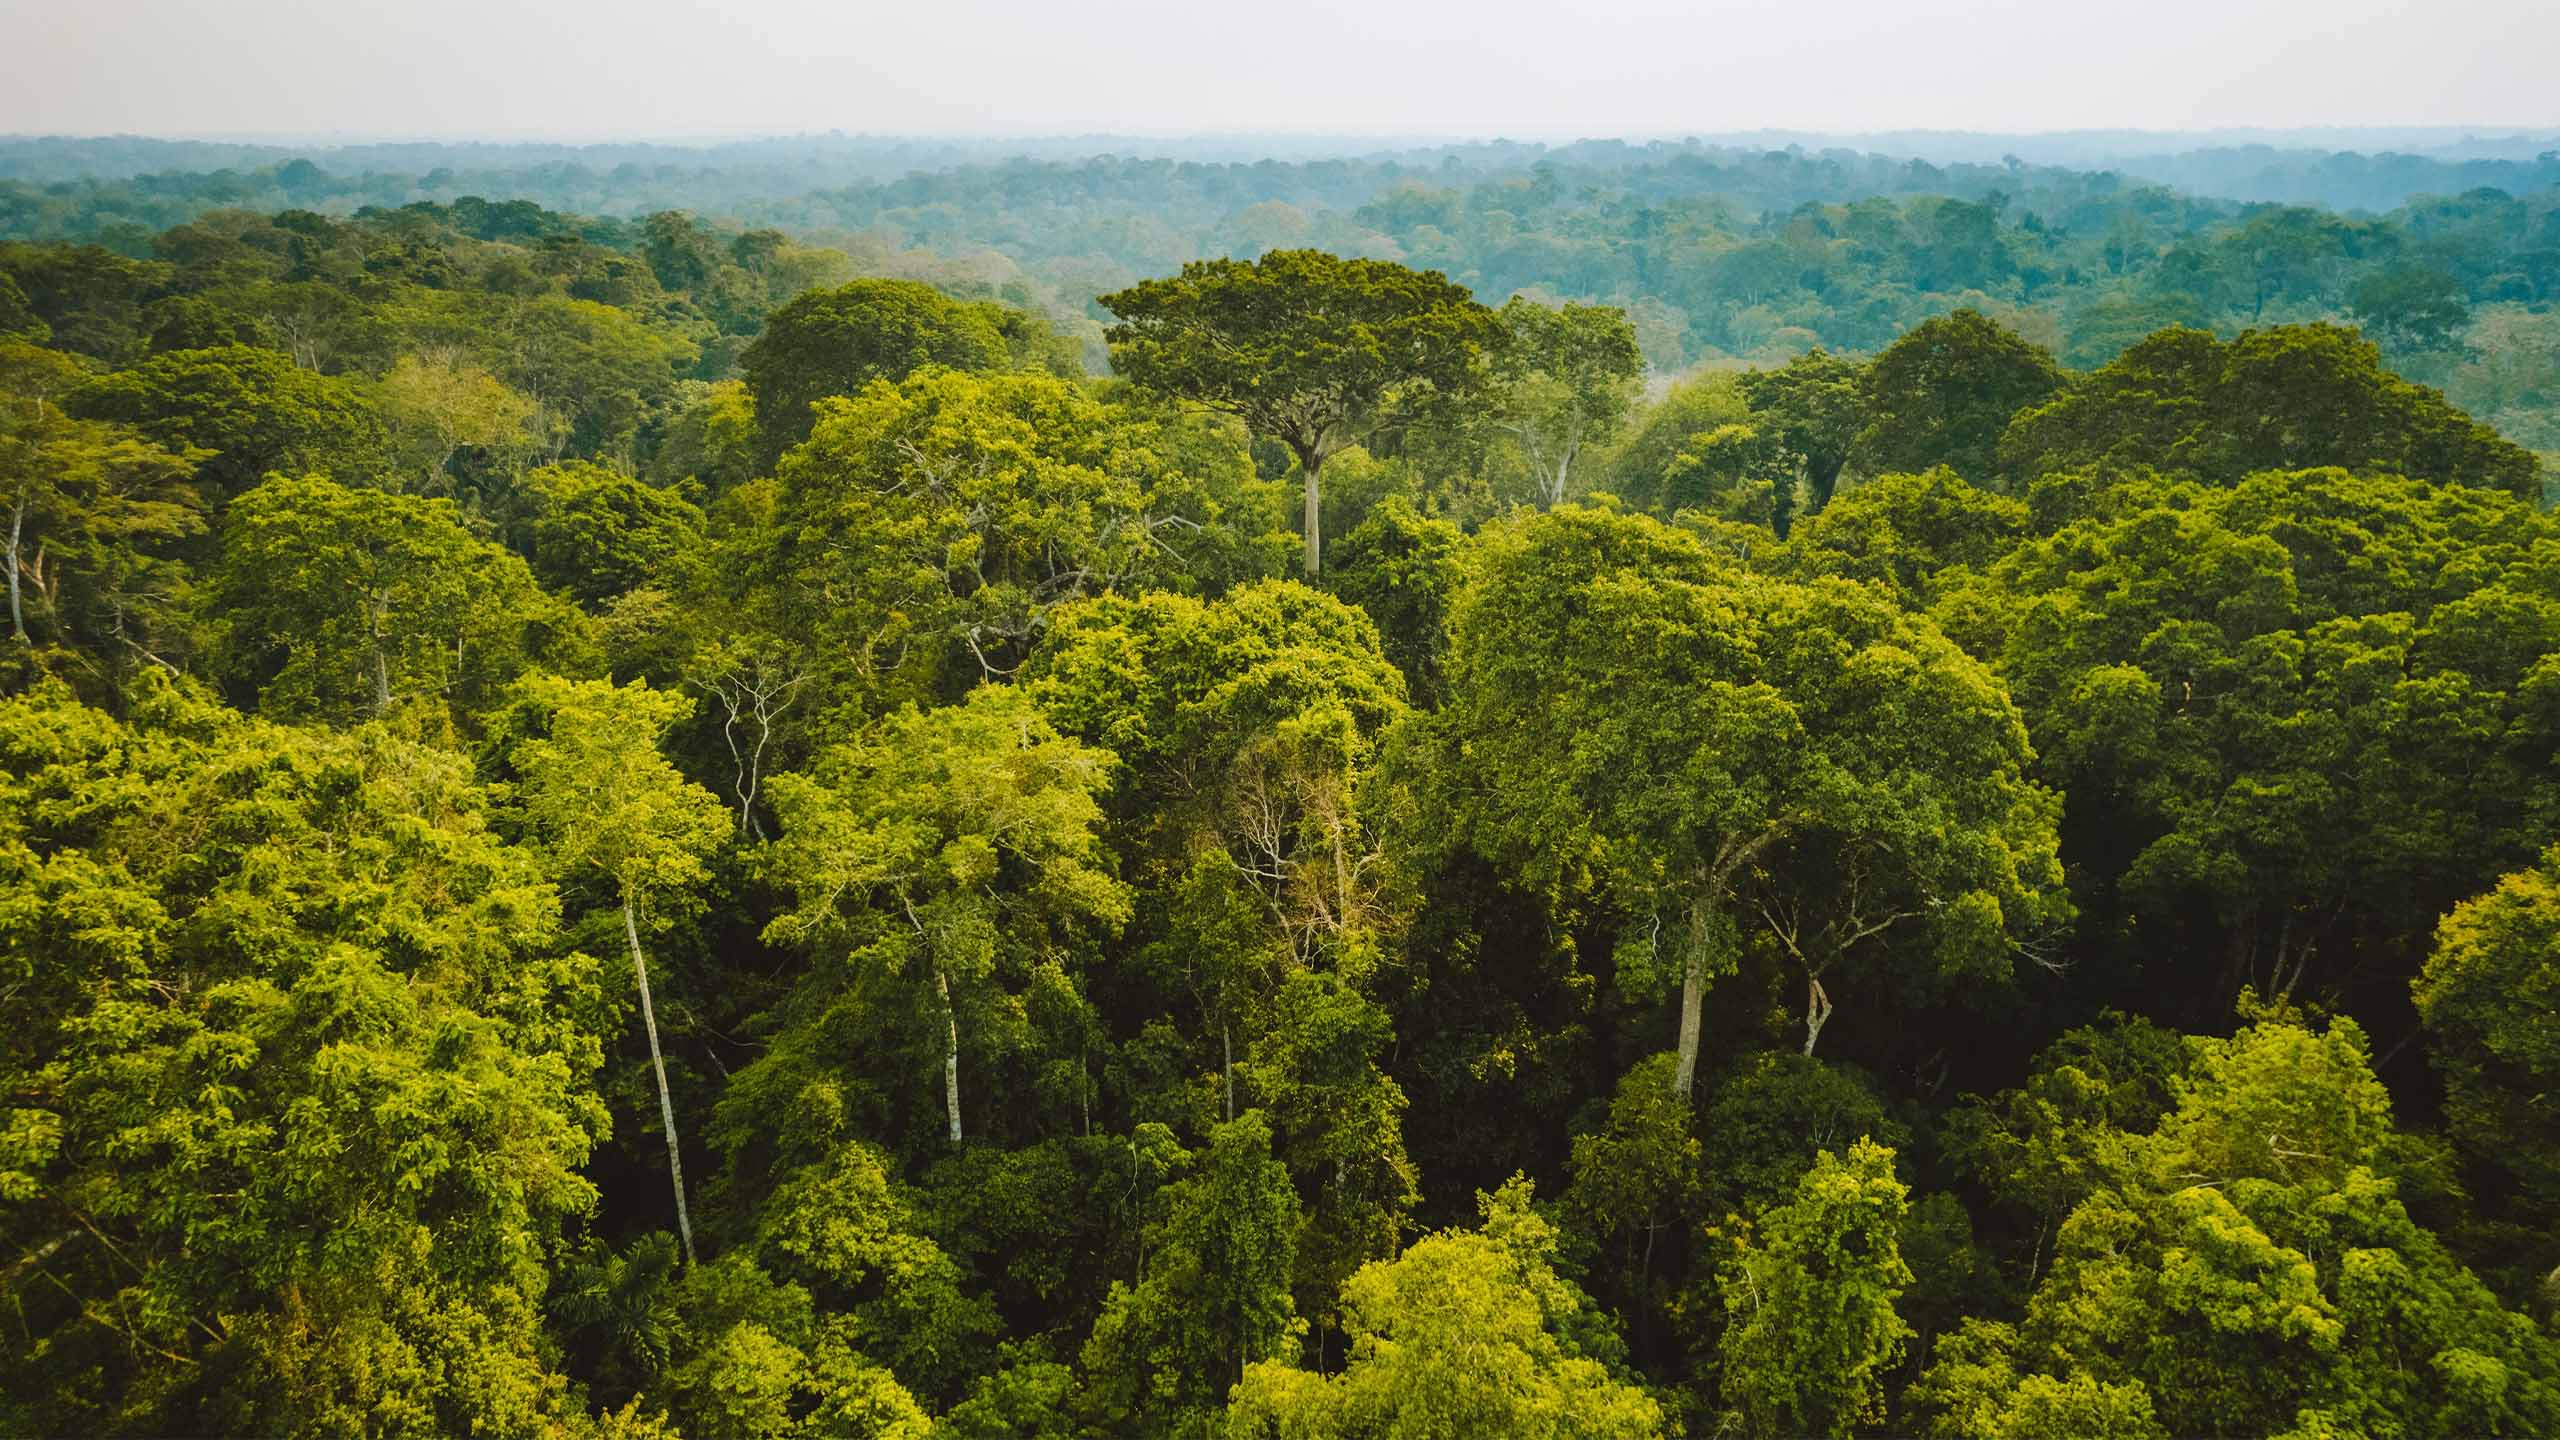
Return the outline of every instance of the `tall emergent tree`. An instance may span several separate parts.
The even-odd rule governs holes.
[[[858,393],[873,380],[899,381],[925,365],[976,371],[1005,368],[1009,353],[996,319],[1000,307],[958,301],[916,281],[872,278],[800,296],[768,317],[762,335],[740,355],[740,367],[754,401],[763,462],[767,467],[812,431],[814,401]]]
[[[1108,788],[1113,756],[1059,735],[1020,690],[985,685],[956,706],[893,714],[875,732],[822,753],[812,773],[773,776],[768,788],[783,831],[768,853],[771,873],[792,897],[793,908],[767,928],[771,939],[820,941],[852,963],[816,966],[785,1008],[785,1035],[741,1080],[741,1089],[778,1082],[798,1055],[849,1024],[846,1008],[876,975],[909,980],[927,988],[949,1143],[962,1144],[961,1074],[964,1015],[995,1021],[1014,995],[1037,984],[1074,994],[1074,980],[1061,963],[1066,941],[1081,927],[1116,929],[1129,917],[1130,895],[1108,872],[1096,795]]]
[[[677,1129],[637,916],[652,897],[698,883],[706,876],[702,858],[729,832],[727,809],[717,797],[686,779],[658,748],[667,730],[690,714],[694,702],[678,693],[650,690],[643,681],[624,686],[535,675],[522,682],[518,691],[531,707],[548,715],[548,733],[520,744],[514,752],[527,819],[545,839],[564,875],[598,874],[611,886],[620,910],[648,1038],[670,1166],[679,1230],[688,1263],[695,1259]]]
[[[1305,569],[1311,576],[1321,571],[1320,470],[1331,456],[1426,402],[1450,400],[1481,387],[1486,349],[1497,335],[1497,316],[1443,274],[1372,259],[1346,259],[1316,250],[1275,250],[1250,263],[1227,259],[1191,262],[1177,277],[1154,280],[1100,298],[1120,319],[1107,333],[1116,370],[1140,384],[1240,418],[1252,434],[1284,444],[1297,459],[1304,483]]]
[[[1494,370],[1500,385],[1498,426],[1516,438],[1536,480],[1540,502],[1549,509],[1567,500],[1575,463],[1589,447],[1611,440],[1636,400],[1645,361],[1626,313],[1617,307],[1569,304],[1554,309],[1516,296],[1497,313],[1503,329],[1494,351]]]
[[[1692,1087],[1707,982],[1738,959],[1745,927],[1779,951],[1806,979],[1806,1054],[1833,1009],[1824,978],[1853,965],[1908,996],[1966,977],[2005,980],[2014,944],[2068,915],[2057,861],[2053,797],[2025,781],[2026,730],[1997,680],[1935,629],[1864,587],[1838,582],[1793,585],[1737,570],[1693,537],[1647,518],[1569,507],[1486,531],[1476,571],[1452,611],[1451,702],[1434,723],[1486,780],[1465,817],[1485,851],[1560,892],[1598,882],[1629,921],[1620,966],[1680,980],[1678,1094]]]

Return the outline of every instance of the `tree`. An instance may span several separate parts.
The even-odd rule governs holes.
[[[2385,371],[2378,349],[2350,329],[2315,323],[2253,330],[2226,344],[2201,331],[2174,329],[2155,334],[2066,392],[2020,413],[1999,442],[2003,469],[2023,486],[2039,475],[2091,467],[2119,470],[2145,466],[2218,485],[2233,485],[2260,471],[2334,466],[2501,491],[2530,500],[2540,499],[2540,466],[2534,456],[2447,403],[2441,395]]]
[[[1234,444],[1194,448],[1177,428],[1131,407],[1101,403],[1055,376],[933,370],[820,405],[816,429],[782,464],[771,523],[758,532],[750,571],[733,577],[771,612],[770,628],[820,643],[833,704],[946,698],[1019,669],[1060,607],[1094,593],[1192,587],[1230,568],[1255,568],[1262,517],[1251,503],[1249,460]]]
[[[703,513],[683,497],[626,474],[588,462],[574,461],[535,470],[525,479],[533,510],[524,525],[524,552],[537,579],[587,605],[599,604],[651,582],[673,580],[680,566],[693,560],[703,543]]]
[[[1667,1052],[1639,1061],[1617,1085],[1602,1129],[1573,1137],[1568,1163],[1573,1182],[1564,1197],[1564,1210],[1581,1230],[1600,1243],[1616,1242],[1620,1250],[1618,1270],[1630,1303],[1617,1307],[1632,1327],[1642,1327],[1669,1304],[1673,1263],[1684,1250],[1685,1232],[1697,1223],[1702,1195],[1702,1153],[1693,1104],[1675,1092],[1672,1081],[1677,1056]],[[1657,1272],[1657,1249],[1664,1252]]]
[[[465,714],[496,703],[500,693],[528,664],[574,662],[582,628],[576,611],[543,593],[519,558],[467,531],[453,503],[341,486],[323,477],[278,477],[236,500],[224,525],[222,558],[203,597],[206,615],[223,628],[218,661],[272,713],[341,723],[389,712],[400,699],[435,696]]]
[[[478,366],[460,362],[448,354],[402,356],[377,384],[378,403],[390,442],[406,478],[427,494],[448,489],[447,469],[466,447],[507,454],[530,450],[536,439],[533,429],[539,408]]]
[[[1895,471],[1919,473],[1944,464],[1976,483],[1988,483],[2000,473],[1995,449],[2013,417],[2065,389],[2065,379],[2050,355],[1969,307],[1921,323],[1876,356],[1865,372],[1865,423],[1854,450],[1859,464],[1868,474]]]
[[[2360,1029],[2344,1019],[2317,1033],[2279,1015],[2264,1014],[2229,1040],[2197,1040],[2194,1070],[2172,1084],[2177,1103],[2152,1132],[2097,1145],[2105,1180],[2064,1222],[2054,1264],[2014,1327],[1975,1321],[1945,1343],[1917,1393],[1946,1433],[2019,1428],[2009,1417],[2035,1412],[2086,1415],[2096,1434],[2314,1433],[2541,1434],[2560,1422],[2560,1346],[2527,1317],[2508,1311],[2409,1214],[2398,1194],[2400,1147]]]
[[[27,617],[30,594],[52,624],[55,640],[88,647],[111,674],[120,675],[137,659],[169,667],[176,637],[185,566],[175,551],[204,528],[190,455],[167,451],[120,426],[71,419],[59,403],[87,374],[74,360],[28,345],[0,341],[0,500],[7,512],[6,570],[11,638],[22,647],[33,643]]]
[[[2214,1023],[2242,990],[2399,1008],[2441,914],[2547,844],[2554,813],[2531,780],[2553,745],[2538,666],[2560,635],[2560,611],[2533,557],[2553,532],[2534,508],[2489,490],[2329,471],[2258,475],[2229,490],[2131,477],[2095,491],[2088,515],[1947,586],[1933,609],[1970,650],[1998,666],[2037,740],[2037,776],[2064,793],[2065,847],[2082,913],[2081,949],[2143,967],[2146,1014],[2196,1028]]]
[[[557,1434],[579,1422],[539,1310],[550,1260],[598,1197],[584,1169],[609,1120],[592,1083],[600,1057],[595,964],[561,941],[559,895],[530,852],[502,841],[466,758],[369,728],[347,735],[231,715],[188,684],[138,675],[121,721],[81,704],[58,683],[0,703],[0,986],[12,997],[0,1051],[0,1223],[12,1320],[0,1338],[0,1415],[30,1433]]]
[[[787,1018],[821,1033],[845,1022],[842,987],[874,975],[921,983],[932,995],[944,1116],[950,1145],[964,1141],[961,1083],[962,1015],[997,995],[1051,975],[1071,985],[1061,964],[1079,929],[1113,930],[1127,921],[1129,901],[1096,835],[1113,757],[1058,734],[1019,690],[988,685],[952,708],[894,713],[872,733],[824,752],[812,773],[774,776],[768,786],[782,829],[764,861],[794,905],[767,928],[772,939],[827,946],[829,962],[805,980]]]
[[[2438,928],[2434,950],[2413,985],[2415,1000],[2433,1043],[2429,1057],[2446,1084],[2446,1117],[2452,1136],[2485,1172],[2502,1181],[2480,1187],[2484,1196],[2506,1192],[2515,1198],[2509,1209],[2530,1228],[2547,1234],[2551,1216],[2560,1215],[2560,1128],[2546,1099],[2560,1080],[2560,1041],[2549,1022],[2560,999],[2560,847],[2546,852],[2539,864],[2501,879],[2494,889],[2457,905]],[[2524,1242],[2533,1269],[2548,1269],[2560,1260],[2549,1243]]]
[[[1745,372],[1737,382],[1756,422],[1796,456],[1809,497],[1808,514],[1820,513],[1830,502],[1865,420],[1864,367],[1816,348],[1774,370]]]
[[[1238,588],[1213,604],[1167,593],[1098,597],[1062,613],[1027,678],[1035,698],[1062,729],[1118,753],[1125,768],[1110,797],[1114,842],[1147,901],[1123,976],[1162,1014],[1167,1063],[1182,1080],[1212,1074],[1225,1116],[1256,1106],[1268,1111],[1279,1156],[1313,1193],[1309,1242],[1299,1254],[1313,1316],[1359,1262],[1390,1251],[1416,1181],[1402,1135],[1403,1091],[1384,1069],[1392,1032],[1372,990],[1393,916],[1371,790],[1381,736],[1405,713],[1403,686],[1365,615],[1298,582],[1268,581]]]
[[[1421,515],[1405,497],[1393,495],[1375,507],[1344,540],[1327,588],[1367,613],[1379,630],[1381,650],[1405,677],[1407,691],[1417,708],[1436,708],[1444,692],[1443,673],[1447,648],[1447,607],[1459,581],[1459,563],[1466,535],[1456,523]]]
[[[216,507],[277,471],[317,472],[347,481],[368,479],[381,466],[386,442],[381,422],[350,382],[302,370],[277,351],[241,346],[158,354],[130,369],[100,377],[64,398],[63,407],[76,417],[128,425],[165,449],[206,452],[198,473]]]
[[[1680,990],[1677,1094],[1690,1092],[1709,980],[1737,964],[1746,924],[1798,968],[1807,981],[1806,1054],[1833,1008],[1822,978],[1844,960],[1909,993],[1964,977],[2005,978],[2012,948],[2067,916],[2054,850],[2052,798],[2025,781],[2026,736],[1998,683],[1931,628],[1863,589],[1832,581],[1803,587],[1737,571],[1692,538],[1645,518],[1571,508],[1490,531],[1452,617],[1451,702],[1436,720],[1488,778],[1469,821],[1488,857],[1519,866],[1553,894],[1600,888],[1627,920],[1618,965],[1629,979],[1676,980]]]
[[[1373,1261],[1345,1282],[1342,1302],[1352,1349],[1344,1370],[1325,1377],[1269,1360],[1248,1367],[1230,1402],[1227,1432],[1244,1440],[1325,1440],[1382,1434],[1424,1440],[1500,1435],[1526,1440],[1649,1440],[1667,1431],[1660,1403],[1611,1371],[1609,1337],[1585,1296],[1553,1272],[1556,1232],[1530,1208],[1527,1181],[1516,1178],[1493,1195],[1478,1195],[1484,1222],[1478,1231],[1444,1230],[1418,1240],[1393,1260]]]
[[[1519,442],[1536,479],[1540,503],[1551,508],[1568,498],[1576,462],[1587,448],[1608,443],[1633,406],[1645,363],[1624,311],[1614,307],[1574,305],[1553,308],[1516,296],[1496,314],[1502,328],[1491,349],[1499,424]]]
[[[1377,260],[1343,259],[1314,250],[1274,250],[1253,261],[1191,261],[1177,277],[1151,280],[1100,299],[1119,319],[1107,332],[1116,371],[1139,384],[1239,418],[1253,435],[1283,444],[1297,460],[1304,484],[1305,570],[1311,577],[1321,571],[1320,473],[1326,459],[1427,402],[1454,403],[1481,388],[1484,354],[1496,334],[1497,317],[1443,275]]]
[[[609,887],[621,914],[657,1086],[680,1235],[688,1264],[695,1260],[675,1114],[661,1048],[638,917],[654,901],[698,883],[706,876],[703,860],[727,831],[725,808],[714,796],[684,778],[659,750],[662,735],[692,711],[692,701],[680,695],[649,690],[644,682],[618,688],[609,681],[578,681],[536,674],[518,684],[520,702],[545,718],[546,733],[518,744],[512,753],[527,823],[543,839],[563,877],[593,874]]]
[[[1763,1210],[1727,1264],[1722,1290],[1732,1321],[1722,1336],[1720,1390],[1753,1435],[1844,1437],[1883,1418],[1882,1378],[1898,1364],[1911,1331],[1894,1306],[1914,1277],[1900,1255],[1898,1236],[1907,1210],[1907,1188],[1893,1175],[1894,1151],[1861,1139],[1843,1157],[1825,1150],[1796,1186],[1791,1200]]]
[[[2431,265],[2395,264],[2366,274],[2348,293],[2349,310],[2384,341],[2404,352],[2446,348],[2469,319],[2468,293],[2459,278]]]
[[[1790,534],[1787,558],[1793,570],[1811,576],[1830,576],[1884,585],[1908,608],[1923,608],[1936,591],[1966,569],[1986,569],[2026,538],[2031,513],[2028,504],[1969,483],[1943,466],[1924,475],[1887,475],[1865,480],[1798,524]]]
[[[1281,1360],[1302,1331],[1289,1292],[1302,1216],[1286,1167],[1271,1158],[1271,1126],[1260,1111],[1249,1111],[1214,1128],[1199,1173],[1166,1189],[1167,1220],[1147,1238],[1145,1270],[1134,1288],[1115,1281],[1081,1355],[1099,1418],[1113,1433],[1184,1434],[1208,1420],[1228,1390],[1255,1364]]]
[[[826,397],[858,395],[876,379],[896,383],[929,364],[961,370],[1005,369],[1010,353],[995,319],[1000,307],[956,301],[925,284],[907,280],[861,279],[834,289],[803,294],[770,315],[756,341],[741,353],[739,363],[754,404],[762,445],[762,463],[768,467],[811,432],[813,403]]]

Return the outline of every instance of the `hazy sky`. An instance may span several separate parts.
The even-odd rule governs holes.
[[[2560,4],[2552,0],[1590,0],[901,0],[610,0],[0,0],[0,133],[521,138],[683,137],[817,131],[996,134],[1309,132],[1541,138],[1773,128],[2029,130],[2441,123],[2544,129],[2560,122]]]

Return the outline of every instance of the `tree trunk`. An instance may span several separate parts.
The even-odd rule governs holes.
[[[1701,1038],[1707,957],[1702,937],[1694,937],[1688,947],[1682,985],[1677,1064],[1673,1089],[1675,1095],[1685,1100],[1691,1095]]]
[[[1808,975],[1808,1006],[1806,1014],[1806,1038],[1802,1053],[1808,1057],[1813,1056],[1820,1032],[1830,1016],[1833,1007],[1818,977]]]
[[[944,1063],[944,1085],[949,1141],[955,1148],[962,1144],[964,1136],[960,1107],[960,1073],[956,1013],[951,1001],[947,973],[937,968],[935,978],[946,1021],[946,1049]]]
[[[681,1242],[688,1266],[694,1263],[695,1257],[685,1193],[676,1123],[659,1039],[647,969],[636,926],[636,919],[631,894],[625,889],[622,912],[635,971],[660,1104]]]
[[[1310,580],[1320,574],[1322,561],[1319,476],[1322,458],[1311,459],[1301,455],[1304,490],[1304,568]]]
[[[6,559],[12,638],[21,645],[27,643],[28,637],[23,621],[21,590],[21,569],[20,550],[26,505],[23,496],[12,512],[12,520]]]
[[[368,625],[372,651],[376,710],[377,715],[388,714],[392,696],[382,623],[383,599],[378,594],[370,598]],[[635,930],[634,947],[637,954]]]

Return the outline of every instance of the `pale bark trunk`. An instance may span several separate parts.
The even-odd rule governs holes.
[[[392,694],[388,671],[387,654],[382,631],[382,601],[378,596],[373,599],[369,620],[369,628],[374,664],[375,698],[377,714],[387,714],[390,707]]]
[[[1321,460],[1309,464],[1303,457],[1301,461],[1304,483],[1304,569],[1308,577],[1313,578],[1321,572],[1320,494],[1319,477]]]
[[[1802,1053],[1809,1058],[1813,1055],[1821,1031],[1831,1014],[1833,1006],[1818,978],[1808,976],[1808,1005],[1806,1013],[1806,1038]]]
[[[659,1099],[681,1241],[688,1266],[696,1261],[682,1171],[677,1128],[654,1013],[653,1001],[631,896],[625,891],[622,912],[635,972]]]
[[[1705,945],[1694,938],[1688,946],[1681,993],[1681,1012],[1674,1089],[1675,1096],[1685,1099],[1691,1095],[1701,1038],[1707,957]]]
[[[23,499],[12,511],[12,521],[6,557],[10,613],[13,640],[24,645],[29,639],[23,621],[21,590],[21,564],[20,551],[26,505]]]
[[[960,1106],[960,1069],[956,1014],[951,1000],[947,974],[937,968],[935,979],[946,1022],[946,1048],[944,1062],[944,1092],[947,1116],[949,1141],[955,1148],[962,1144],[964,1135]]]

